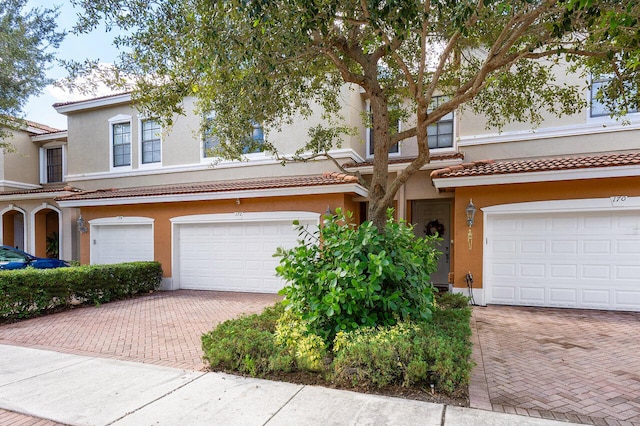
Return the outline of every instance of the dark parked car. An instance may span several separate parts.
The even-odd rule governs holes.
[[[43,269],[65,267],[70,266],[68,262],[62,260],[51,258],[41,258],[33,256],[21,250],[8,246],[2,245],[4,246],[0,246],[0,270],[5,270],[22,269],[30,266],[34,268]]]

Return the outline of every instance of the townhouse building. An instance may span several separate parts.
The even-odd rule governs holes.
[[[185,99],[186,116],[177,117],[171,129],[162,129],[156,120],[139,114],[127,93],[54,105],[68,120],[68,131],[34,129],[21,135],[27,155],[4,154],[3,162],[26,161],[9,175],[6,167],[0,203],[3,242],[34,251],[42,250],[41,222],[60,233],[61,257],[78,259],[82,263],[109,263],[134,260],[158,260],[164,267],[163,289],[188,289],[275,292],[284,284],[272,275],[278,260],[271,257],[277,246],[292,246],[299,237],[290,224],[295,219],[312,226],[338,207],[355,212],[356,221],[366,220],[367,190],[354,178],[340,172],[331,159],[283,165],[267,152],[247,152],[244,161],[218,161],[211,152],[214,141],[200,133],[203,118],[195,112],[193,99]],[[432,159],[396,193],[396,215],[414,224],[416,235],[435,234],[441,235],[439,268],[432,278],[436,285],[472,295],[477,304],[489,303],[640,311],[640,114],[631,111],[624,122],[613,120],[595,98],[595,89],[585,89],[586,110],[563,118],[549,117],[534,129],[529,124],[511,123],[500,130],[487,127],[485,119],[466,110],[456,111],[429,128]],[[361,121],[369,103],[361,91],[345,85],[342,95],[345,123],[360,129],[330,153],[346,170],[372,174],[371,135]],[[256,126],[253,136],[258,143],[264,133],[286,155],[300,147],[308,129],[322,121],[320,114],[275,131]],[[415,140],[408,139],[390,151],[390,176],[405,167],[417,153]],[[45,175],[57,152],[61,154],[62,178]]]

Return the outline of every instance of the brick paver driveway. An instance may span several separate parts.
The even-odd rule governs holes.
[[[0,344],[17,345],[77,354],[112,358],[194,370],[203,369],[200,335],[212,329],[215,324],[244,313],[257,313],[280,298],[276,295],[222,292],[178,290],[170,292],[157,292],[132,299],[109,303],[96,307],[87,307],[0,326]]]
[[[630,313],[561,309],[490,306],[474,308],[474,358],[478,364],[472,375],[470,390],[471,406],[504,412],[597,425],[640,425],[640,313]]]

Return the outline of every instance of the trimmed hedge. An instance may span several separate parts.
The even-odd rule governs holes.
[[[39,269],[29,268],[18,270],[0,271],[0,320],[8,320],[29,318],[47,311],[86,302],[97,304],[125,298],[140,292],[147,292],[158,288],[162,278],[161,265],[157,262],[131,262],[111,265],[85,265],[65,268],[47,269]]]

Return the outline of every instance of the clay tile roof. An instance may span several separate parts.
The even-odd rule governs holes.
[[[84,99],[80,100],[64,102],[54,103],[53,106],[54,108],[64,106],[91,101],[106,99],[113,97],[121,96],[124,95],[132,93],[130,92],[122,92],[118,93],[115,93],[107,95],[91,98]]]
[[[46,132],[47,133],[54,133],[64,131],[60,129],[59,129],[43,124],[32,121],[27,120],[26,122],[28,126],[42,130]]]
[[[56,200],[81,200],[153,196],[229,192],[234,191],[272,189],[300,187],[322,186],[352,183],[357,183],[357,178],[352,176],[333,172],[321,175],[285,177],[281,178],[231,181],[222,181],[202,183],[182,184],[159,186],[103,189],[91,191],[86,191],[56,198]]]
[[[640,152],[626,152],[622,153],[615,153],[583,156],[544,158],[509,161],[496,161],[490,160],[468,163],[436,170],[431,173],[431,178],[451,178],[525,173],[593,168],[614,167],[621,166],[640,165]]]
[[[453,152],[451,153],[439,154],[431,155],[431,162],[451,160],[461,159],[464,158],[464,154],[457,152]],[[366,161],[364,162],[357,162],[347,163],[342,166],[348,168],[354,168],[372,166],[374,161]],[[405,157],[403,158],[389,158],[388,165],[397,164],[409,163],[417,157]]]
[[[0,191],[0,197],[4,196],[23,195],[33,194],[52,193],[68,192],[69,193],[77,193],[82,192],[82,190],[65,184],[61,184],[59,185],[48,185],[44,188],[24,190],[4,191]]]

